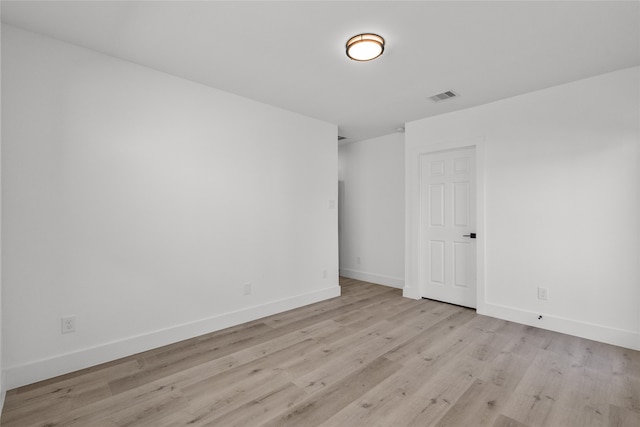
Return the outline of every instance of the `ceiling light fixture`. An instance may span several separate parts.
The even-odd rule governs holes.
[[[383,54],[385,42],[384,38],[378,35],[370,33],[366,33],[357,35],[349,39],[346,44],[346,55],[351,59],[357,61],[368,61],[376,58]]]

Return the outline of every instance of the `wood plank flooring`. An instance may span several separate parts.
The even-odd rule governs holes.
[[[402,298],[400,290],[348,279],[341,279],[342,296],[46,381],[7,392],[1,426],[321,426],[482,426],[503,427],[640,426],[640,352],[534,328],[475,314],[473,310],[427,300],[418,301]]]

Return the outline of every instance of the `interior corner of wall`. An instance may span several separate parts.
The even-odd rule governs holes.
[[[1,416],[5,400],[6,395],[5,378],[5,373],[3,370],[0,374],[0,416]]]

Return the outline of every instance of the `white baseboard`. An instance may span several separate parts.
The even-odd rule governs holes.
[[[523,310],[516,309],[496,304],[485,303],[483,312],[478,313],[485,315],[553,331],[588,339],[640,351],[640,333],[603,326],[545,314]],[[542,319],[538,319],[538,315],[542,315]]]
[[[339,269],[340,276],[368,282],[392,287],[402,289],[404,288],[404,279],[382,275],[370,273],[368,273],[350,269]]]
[[[93,366],[205,334],[247,322],[328,299],[340,296],[340,286],[333,286],[324,289],[231,312],[149,333],[99,345],[46,359],[5,368],[6,377],[3,383],[7,390]]]

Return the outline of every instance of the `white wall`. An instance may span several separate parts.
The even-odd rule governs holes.
[[[639,261],[640,245],[640,142],[639,117],[640,69],[635,67],[539,91],[479,107],[407,123],[407,178],[414,181],[418,153],[435,144],[484,138],[484,172],[485,234],[478,243],[485,245],[484,290],[479,296],[479,306],[485,314],[632,348],[640,349],[640,265]],[[415,272],[420,254],[411,248],[408,253],[407,285],[413,295],[418,282]],[[407,222],[414,223],[417,199],[408,200]],[[549,301],[537,300],[538,286],[549,288]],[[408,248],[413,246],[418,230],[409,226],[407,236]],[[538,313],[543,315],[543,321],[537,320]]]
[[[0,415],[1,415],[6,394],[4,370],[3,369],[2,352],[3,348],[2,344],[3,340],[2,325],[3,310],[2,309],[2,267],[1,244],[0,247]],[[2,229],[1,225],[2,223],[1,216],[2,196],[0,191],[0,243],[2,240]],[[0,189],[1,187],[1,167],[2,139],[0,136]],[[1,106],[2,102],[1,99],[2,89],[0,84],[0,111],[2,110]],[[0,45],[2,39],[1,34],[2,26],[0,21]],[[0,114],[0,131],[2,128],[2,120]],[[2,59],[0,54],[0,71],[1,69]],[[1,70],[0,72],[0,81],[1,79]]]
[[[401,288],[404,284],[404,134],[397,133],[381,137],[343,145],[339,148],[340,212],[340,274],[343,276]]]
[[[332,125],[232,95],[105,55],[5,26],[2,39],[3,135],[2,180],[4,362],[9,388],[338,295],[337,210],[329,205],[337,200],[337,127]],[[60,318],[67,315],[77,315],[77,333],[61,335]],[[243,296],[244,283],[252,283],[253,294]]]

